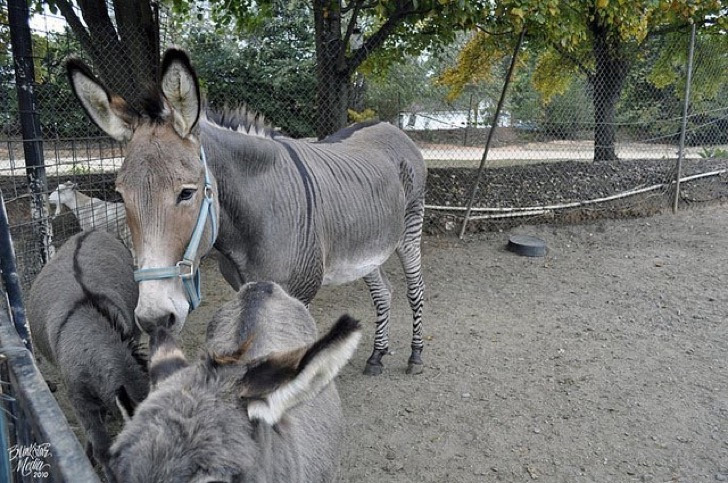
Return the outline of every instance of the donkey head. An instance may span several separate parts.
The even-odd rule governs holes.
[[[258,481],[256,477],[281,468],[276,465],[276,451],[282,450],[278,445],[292,445],[289,449],[324,439],[337,438],[338,430],[331,434],[310,434],[318,428],[328,428],[338,398],[315,401],[305,421],[291,409],[318,396],[353,355],[360,336],[358,321],[343,315],[327,334],[311,345],[246,361],[243,356],[250,343],[244,343],[236,353],[221,356],[213,354],[191,366],[187,365],[183,355],[164,328],[158,329],[151,342],[150,374],[154,386],[148,398],[139,405],[131,421],[127,423],[110,450],[110,465],[119,482],[209,482]],[[271,425],[283,434],[276,444],[271,443]]]
[[[126,157],[116,179],[116,188],[123,198],[139,271],[168,267],[184,273],[160,279],[141,278],[138,304],[135,311],[137,322],[148,333],[159,323],[179,333],[190,309],[190,300],[182,279],[191,277],[198,269],[200,257],[212,248],[214,228],[217,224],[219,211],[216,182],[201,161],[201,145],[198,134],[201,103],[198,80],[187,55],[182,50],[168,49],[163,58],[160,83],[145,103],[144,112],[138,112],[119,96],[110,92],[81,61],[72,58],[67,64],[70,83],[87,114],[104,132],[119,141],[127,142]],[[212,202],[211,216],[207,217],[197,250],[179,267],[191,239],[206,199]]]

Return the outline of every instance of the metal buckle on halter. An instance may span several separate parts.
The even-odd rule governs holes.
[[[213,195],[212,186],[208,184],[206,184],[204,188],[204,195],[207,200],[211,200],[213,199]]]
[[[194,275],[194,269],[193,262],[188,260],[181,260],[176,263],[176,267],[179,273],[179,277],[182,279],[191,279]],[[185,273],[181,267],[185,267],[188,271]]]

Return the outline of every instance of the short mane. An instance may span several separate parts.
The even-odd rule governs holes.
[[[241,133],[249,135],[268,138],[272,138],[278,133],[270,124],[266,123],[264,116],[260,113],[248,108],[248,106],[244,104],[234,108],[230,108],[226,106],[221,110],[214,110],[206,106],[203,111],[207,120],[218,127],[229,129]]]
[[[146,94],[142,97],[140,106],[141,108],[141,115],[149,119],[150,122],[162,124],[166,120],[165,113],[169,114],[165,107],[163,100],[163,95],[158,87],[147,89]]]
[[[217,127],[223,128],[249,135],[268,138],[272,138],[281,133],[274,129],[265,119],[262,114],[249,108],[244,104],[234,108],[225,106],[220,110],[213,109],[204,103],[201,117]],[[169,112],[166,110],[161,92],[157,89],[146,92],[141,104],[143,116],[153,123],[164,123]]]

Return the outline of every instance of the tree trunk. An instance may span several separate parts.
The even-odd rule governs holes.
[[[129,58],[135,85],[144,93],[157,86],[159,63],[159,36],[157,20],[157,12],[153,10],[149,0],[113,0],[117,28],[123,48]]]
[[[342,38],[341,25],[341,6],[339,0],[314,0],[314,12],[316,47],[317,63],[317,101],[318,107],[316,119],[316,132],[319,140],[337,131],[346,125],[349,89],[350,72],[346,65],[345,46]]]
[[[593,88],[593,98],[595,114],[594,153],[594,161],[610,161],[618,159],[615,150],[616,127],[615,120],[616,107],[629,69],[629,64],[623,51],[623,46],[618,37],[609,34],[608,30],[599,24],[599,19],[595,18],[590,27],[594,37],[593,49],[595,58],[595,72],[590,81]]]
[[[133,106],[139,109],[144,97],[152,86],[157,84],[159,66],[159,47],[157,15],[149,0],[113,0],[114,22],[111,18],[106,0],[77,0],[84,22],[77,16],[70,0],[57,0],[57,5],[84,49],[91,59],[97,73],[106,86],[114,93],[120,95]]]
[[[365,105],[367,86],[366,78],[360,73],[355,73],[353,76],[352,81],[349,85],[349,107],[355,111],[360,113],[364,111],[366,107]]]
[[[316,40],[318,97],[317,126],[317,137],[322,138],[344,127],[347,122],[347,109],[349,104],[351,76],[370,54],[380,48],[385,41],[408,16],[415,14],[424,17],[434,10],[417,10],[415,0],[399,0],[395,2],[396,8],[379,28],[365,39],[362,45],[353,49],[347,58],[347,44],[356,27],[358,15],[361,9],[370,9],[375,7],[377,2],[366,4],[360,0],[348,2],[349,18],[346,30],[346,34],[342,35],[342,0],[313,0],[315,35]]]
[[[330,67],[332,64],[320,63],[317,67],[317,100],[318,108],[316,118],[316,136],[321,139],[345,127],[347,123],[348,111],[349,85],[350,77],[348,73],[341,73]]]

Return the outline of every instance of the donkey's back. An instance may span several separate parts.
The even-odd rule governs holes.
[[[133,313],[138,297],[138,287],[133,277],[133,259],[128,249],[113,235],[100,231],[90,231],[74,235],[59,249],[55,256],[40,272],[31,289],[28,307],[28,315],[34,340],[42,353],[52,361],[56,361],[56,349],[53,345],[68,318],[84,304],[97,308],[125,334],[132,334],[135,330]]]

